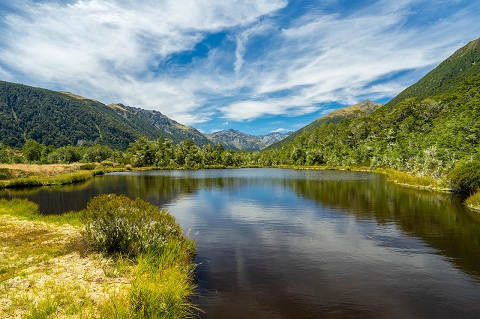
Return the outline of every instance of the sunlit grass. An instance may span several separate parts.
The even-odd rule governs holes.
[[[172,238],[159,250],[145,252],[133,258],[120,254],[109,256],[90,251],[82,235],[83,226],[79,213],[69,213],[58,216],[44,216],[38,213],[38,205],[26,200],[0,200],[0,318],[100,318],[184,318],[191,317],[195,308],[190,301],[195,289],[192,272],[194,267],[192,261],[195,248],[194,242],[181,235],[179,240]]]
[[[91,170],[87,171],[83,170],[81,171],[77,171],[65,173],[60,173],[56,175],[50,176],[52,175],[30,176],[26,177],[9,179],[0,181],[0,187],[16,188],[27,187],[44,186],[63,185],[76,183],[85,181],[97,175],[103,174],[105,172],[102,170]]]
[[[467,199],[465,203],[466,203],[466,205],[472,209],[480,211],[480,190],[478,191],[469,197]]]
[[[143,319],[152,318],[189,318],[194,316],[195,307],[190,301],[194,293],[195,286],[192,281],[192,273],[194,266],[190,263],[192,250],[194,246],[192,241],[181,244],[177,241],[171,240],[159,253],[149,252],[138,257],[138,263],[134,271],[135,277],[132,281],[131,288],[128,293],[116,296],[104,304],[100,314],[101,318],[139,318]]]
[[[393,169],[387,168],[380,168],[373,171],[375,172],[387,175],[389,181],[400,184],[415,187],[426,188],[440,190],[447,190],[445,181],[428,176],[418,176],[408,172],[398,171]]]

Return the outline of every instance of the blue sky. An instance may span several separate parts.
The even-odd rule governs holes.
[[[480,5],[479,1],[439,0],[318,1],[296,0],[154,0],[134,1],[112,0],[24,0],[26,1],[0,1],[0,79],[61,91],[68,91],[106,103],[122,103],[141,108],[158,110],[180,123],[191,125],[206,133],[219,130],[233,128],[255,135],[297,130],[322,115],[336,108],[353,104],[366,99],[384,103],[416,81],[463,45],[480,36]]]

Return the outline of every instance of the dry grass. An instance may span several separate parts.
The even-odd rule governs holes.
[[[125,263],[123,268],[118,266],[123,264],[117,261],[113,261],[98,254],[86,254],[80,239],[80,227],[67,224],[43,221],[39,218],[34,220],[26,220],[11,213],[12,206],[7,207],[0,205],[0,318],[95,318],[109,300],[125,293],[129,290],[133,266]]]
[[[81,164],[77,163],[71,164],[0,164],[0,168],[6,168],[10,170],[14,176],[12,177],[24,177],[25,175],[34,176],[53,176],[59,174],[73,172],[79,170]]]

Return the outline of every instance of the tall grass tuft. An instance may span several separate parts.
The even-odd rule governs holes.
[[[478,191],[466,199],[466,205],[472,209],[479,211],[480,211],[480,190]]]
[[[84,234],[88,244],[95,250],[103,253],[112,254],[117,253],[131,257],[135,257],[141,254],[151,252],[160,253],[168,240],[172,238],[180,241],[184,240],[183,232],[173,216],[167,212],[140,199],[132,200],[125,195],[105,194],[94,198],[87,204],[87,208],[82,212],[85,229]]]
[[[458,191],[471,195],[480,190],[480,161],[473,161],[469,162],[462,162],[458,163],[454,169],[449,173],[448,177],[450,181],[451,186]]]
[[[195,250],[195,243],[186,237],[172,215],[167,212],[140,199],[132,200],[125,196],[110,194],[93,198],[82,213],[82,218],[85,224],[85,239],[91,248],[104,253],[132,257],[137,263],[130,291],[126,294],[115,296],[102,306],[100,318],[185,318],[192,317],[195,307],[190,301],[195,289],[192,276],[194,267],[192,260]]]

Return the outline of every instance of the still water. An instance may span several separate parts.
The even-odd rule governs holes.
[[[462,199],[454,195],[405,188],[386,182],[384,177],[372,173],[268,169],[243,169],[235,170],[161,171],[117,173],[101,176],[83,185],[24,191],[3,190],[0,197],[27,197],[40,204],[42,213],[54,213],[82,209],[91,197],[104,193],[125,194],[133,198],[139,197],[170,211],[197,242],[197,259],[198,296],[195,301],[204,312],[198,315],[205,318],[480,318],[480,218],[462,206]]]

